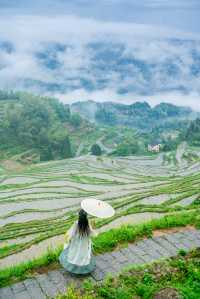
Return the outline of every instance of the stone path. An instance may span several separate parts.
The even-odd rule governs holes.
[[[127,248],[125,248],[111,252],[99,255],[96,258],[96,268],[94,272],[86,277],[91,279],[95,282],[101,281],[108,273],[115,274],[119,273],[124,268],[130,265],[139,265],[149,263],[162,258],[172,257],[177,255],[180,249],[184,249],[185,251],[189,251],[194,248],[200,247],[200,230],[186,230],[186,231],[167,234],[143,240],[133,244],[129,244]],[[0,299],[43,299],[47,297],[54,298],[59,293],[64,293],[69,285],[73,283],[75,286],[79,287],[85,278],[73,276],[69,274],[62,269],[58,269],[47,273],[38,275],[34,278],[26,279],[25,281],[0,289]]]

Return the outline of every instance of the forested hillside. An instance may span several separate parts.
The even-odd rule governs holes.
[[[0,92],[0,99],[1,108],[0,119],[0,138],[1,142],[0,147],[0,151],[10,151],[14,154],[29,150],[40,156],[38,160],[49,160],[58,158],[67,158],[72,156],[72,151],[69,131],[82,125],[82,121],[80,116],[76,114],[71,114],[70,111],[69,106],[63,104],[56,99],[36,96],[25,93],[12,93]]]
[[[177,127],[177,121],[180,121],[178,126],[180,129],[181,121],[183,126],[185,120],[196,118],[196,114],[188,107],[182,107],[176,106],[172,104],[166,103],[161,103],[152,108],[147,102],[137,102],[129,105],[114,103],[112,102],[98,103],[91,101],[84,102],[78,102],[71,105],[71,110],[80,113],[84,117],[96,123],[110,126],[117,125],[121,125],[126,126],[137,129],[141,131],[150,131],[155,128],[159,126],[164,126],[169,128],[176,129]]]
[[[77,113],[70,111],[69,105],[65,105],[55,98],[41,97],[26,93],[17,93],[0,91],[0,159],[14,158],[16,160],[22,162],[35,162],[61,159],[86,154],[91,151],[92,146],[97,142],[102,149],[102,153],[112,152],[113,144],[117,145],[127,139],[133,139],[135,136],[135,131],[130,129],[104,128],[101,126],[97,126],[84,119]],[[101,142],[105,142],[105,145]]]
[[[118,156],[139,155],[143,155],[147,153],[148,144],[162,143],[162,149],[166,151],[175,150],[178,144],[184,140],[188,141],[191,145],[199,145],[200,128],[198,119],[191,122],[190,120],[196,115],[190,108],[184,107],[178,107],[170,104],[162,103],[152,109],[147,102],[125,105],[108,102],[106,103],[96,103],[91,101],[85,102],[78,102],[70,106],[65,104],[54,98],[36,96],[31,94],[18,92],[8,92],[0,91],[0,159],[5,159],[16,155],[18,160],[33,162],[44,161],[67,158],[75,156],[79,156],[91,152],[92,146],[97,145],[100,147],[101,153]]]
[[[99,125],[95,125],[82,118],[78,113],[71,112],[69,105],[65,105],[58,100],[53,98],[41,97],[25,93],[21,93],[5,92],[1,91],[0,94],[0,137],[1,141],[0,148],[0,158],[3,159],[17,155],[19,161],[19,154],[22,161],[29,160],[32,162],[52,160],[72,157],[88,153],[96,143],[101,149],[101,153],[112,153],[118,155],[126,155],[131,154],[144,153],[146,146],[142,137],[138,135],[134,129],[126,128],[112,128]]]

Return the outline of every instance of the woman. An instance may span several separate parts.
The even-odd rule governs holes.
[[[95,235],[90,225],[87,216],[87,214],[82,208],[79,213],[79,218],[77,222],[75,222],[68,232],[69,242],[68,244],[64,246],[64,249],[60,255],[59,260],[63,267],[69,272],[76,274],[87,274],[93,271],[95,267],[95,261],[92,255],[92,247],[91,236]]]

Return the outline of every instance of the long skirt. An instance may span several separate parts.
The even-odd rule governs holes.
[[[94,269],[96,265],[94,256],[91,256],[90,263],[86,265],[76,265],[69,262],[68,261],[68,248],[65,248],[62,252],[59,257],[59,260],[61,264],[64,268],[65,269],[69,272],[75,274],[87,274],[91,273]]]

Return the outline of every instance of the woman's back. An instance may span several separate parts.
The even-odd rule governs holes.
[[[90,261],[92,245],[91,238],[91,233],[90,233],[86,235],[80,235],[79,231],[78,230],[78,223],[75,223],[72,228],[72,232],[69,245],[68,248],[68,261],[74,264],[83,265],[88,264]]]
[[[86,274],[90,272],[94,269],[95,265],[94,259],[92,255],[92,247],[91,236],[95,234],[91,227],[87,218],[87,213],[82,210],[79,213],[79,218],[77,222],[75,222],[68,232],[69,242],[65,247],[59,258],[60,262],[67,271],[78,274]]]

